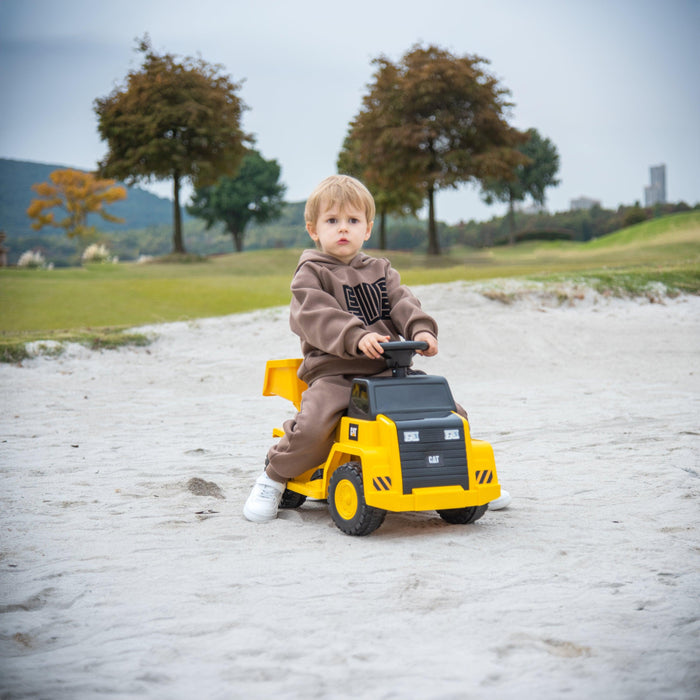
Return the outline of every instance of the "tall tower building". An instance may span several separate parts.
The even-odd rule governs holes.
[[[649,207],[658,204],[662,204],[666,203],[666,168],[665,164],[650,167],[650,185],[645,187],[644,191],[645,197],[645,206]]]

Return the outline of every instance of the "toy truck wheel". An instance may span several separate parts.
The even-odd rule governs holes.
[[[289,489],[285,489],[280,502],[279,507],[285,509],[294,509],[300,507],[306,500],[306,496],[290,490]]]
[[[487,505],[462,508],[439,510],[437,511],[441,518],[451,524],[469,524],[475,522],[483,516],[487,509]]]
[[[365,536],[377,529],[383,523],[387,511],[367,505],[365,501],[363,482],[360,464],[356,462],[350,462],[338,467],[331,477],[329,488],[329,509],[333,520],[339,529],[348,535]]]

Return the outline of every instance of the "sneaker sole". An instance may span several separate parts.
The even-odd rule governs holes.
[[[269,522],[276,519],[277,515],[271,516],[264,516],[244,508],[243,513],[245,518],[250,521],[256,523],[262,523]]]
[[[494,501],[488,504],[488,510],[498,510],[503,509],[509,506],[512,501],[510,494],[506,497],[500,497]]]

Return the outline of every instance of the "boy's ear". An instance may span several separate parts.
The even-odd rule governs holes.
[[[374,222],[373,220],[369,222],[366,234],[365,235],[364,240],[366,241],[370,238],[372,231]]]
[[[315,230],[315,226],[314,226],[313,222],[307,221],[306,224],[306,229],[310,237],[316,242],[318,241],[318,235]]]

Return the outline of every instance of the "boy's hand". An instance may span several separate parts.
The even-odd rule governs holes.
[[[374,332],[370,332],[361,338],[358,344],[358,349],[369,358],[373,359],[377,359],[381,357],[383,353],[380,343],[389,341],[391,336],[384,336]]]
[[[422,341],[428,343],[428,347],[425,351],[418,350],[417,354],[428,357],[436,355],[438,351],[438,343],[436,338],[431,333],[425,332],[418,332],[413,339],[415,341]]]

